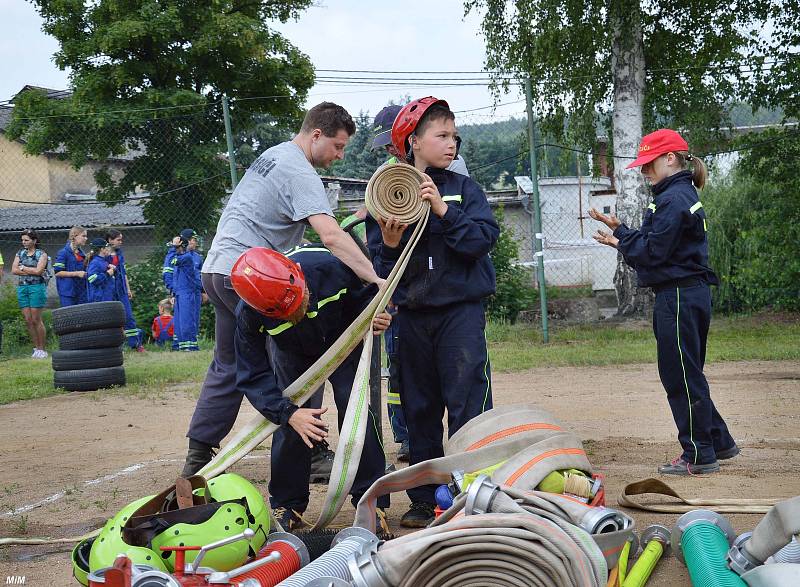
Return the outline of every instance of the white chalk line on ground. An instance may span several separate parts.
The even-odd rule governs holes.
[[[95,479],[84,481],[83,485],[89,487],[101,484],[115,479],[121,477],[127,476],[149,465],[162,463],[177,462],[183,462],[183,459],[154,459],[154,460],[137,463],[124,468],[114,473],[105,475]],[[57,501],[67,495],[67,491],[60,491],[41,500],[34,503],[22,506],[6,512],[0,513],[0,518],[14,516],[26,513],[40,507]],[[261,459],[265,458],[270,455],[268,450],[265,456],[257,455],[249,455],[245,457],[246,460]]]

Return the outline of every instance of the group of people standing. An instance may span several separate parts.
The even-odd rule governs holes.
[[[133,295],[127,276],[124,256],[122,251],[123,235],[119,230],[111,229],[88,243],[88,253],[83,252],[88,240],[88,232],[84,227],[76,226],[70,230],[67,243],[52,260],[41,247],[41,239],[34,229],[23,230],[21,237],[22,248],[15,255],[12,266],[12,274],[17,276],[17,299],[34,347],[32,358],[39,359],[47,358],[46,345],[46,330],[42,320],[42,312],[47,302],[47,285],[51,277],[55,276],[61,307],[72,306],[92,302],[117,300],[123,304],[126,314],[125,334],[130,348],[143,351],[141,331],[138,327],[132,313],[131,302]]]

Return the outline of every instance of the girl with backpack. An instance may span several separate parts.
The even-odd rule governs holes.
[[[26,325],[34,347],[31,357],[35,359],[45,359],[49,356],[45,350],[46,332],[42,319],[42,311],[46,303],[47,296],[48,266],[48,255],[39,248],[41,242],[38,235],[32,228],[22,231],[21,238],[22,247],[18,252],[14,259],[11,273],[18,276],[17,295],[19,306],[26,321]]]
[[[107,260],[107,256],[112,255],[112,247],[102,238],[95,238],[90,243],[91,249],[87,257],[88,263],[87,269],[88,297],[88,302],[114,301],[114,294],[116,278],[116,267]]]

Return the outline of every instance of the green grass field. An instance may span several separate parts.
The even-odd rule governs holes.
[[[490,323],[487,330],[493,372],[511,372],[537,367],[605,365],[655,362],[655,339],[647,322],[632,323],[568,326],[561,324],[552,324],[549,344],[543,345],[540,327],[527,324],[514,325]],[[744,360],[800,360],[800,315],[784,315],[760,314],[752,316],[716,318],[713,322],[708,345],[708,362]],[[210,345],[204,345],[204,349],[196,353],[175,353],[164,351],[153,351],[141,354],[125,352],[127,385],[122,389],[99,392],[144,395],[156,395],[178,384],[185,384],[198,390],[211,359]],[[63,392],[53,388],[51,362],[4,355],[0,360],[0,404],[21,400],[45,397]]]

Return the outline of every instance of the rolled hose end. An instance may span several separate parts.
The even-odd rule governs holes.
[[[286,532],[274,532],[268,535],[267,545],[277,541],[287,542],[298,554],[301,568],[310,563],[310,555],[308,549],[303,541],[293,534]]]
[[[471,483],[467,492],[467,496],[464,511],[465,515],[472,515],[486,513],[490,511],[491,504],[495,497],[499,493],[500,489],[496,484],[492,483],[487,475],[480,475]]]
[[[663,556],[669,556],[671,549],[671,533],[670,529],[662,525],[654,524],[644,529],[641,535],[641,542],[642,548],[645,548],[651,540],[658,540],[663,546]]]
[[[631,526],[631,520],[621,512],[613,509],[601,506],[590,508],[580,521],[579,526],[591,534],[601,534],[619,531]]]
[[[356,553],[348,559],[347,564],[352,577],[352,583],[353,587],[391,587],[384,578],[382,566],[376,555],[377,555],[379,544],[373,544],[369,549],[365,549],[361,554]]]
[[[368,549],[370,545],[379,543],[380,541],[376,535],[367,529],[359,527],[348,527],[337,533],[332,542],[332,548],[341,542],[348,539],[354,539],[362,544],[361,552],[362,552]]]
[[[698,509],[683,514],[677,521],[671,532],[671,545],[675,551],[675,555],[682,564],[686,564],[683,552],[681,547],[683,534],[689,526],[698,523],[708,523],[717,526],[724,534],[730,546],[732,544],[736,535],[729,521],[723,516],[710,510]]]

